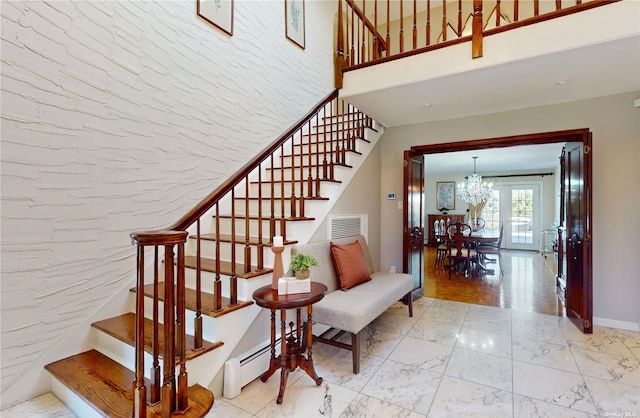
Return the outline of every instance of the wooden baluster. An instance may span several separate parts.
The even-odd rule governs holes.
[[[426,15],[425,36],[425,44],[426,46],[430,45],[430,41],[431,21],[431,15],[430,0],[427,0],[426,5],[427,10],[426,11]]]
[[[442,19],[442,40],[443,42],[447,40],[447,30],[446,11],[446,0],[443,0],[443,4],[442,8],[443,12]]]
[[[378,59],[380,55],[379,52],[378,26],[378,0],[374,0],[374,25],[375,31],[373,34],[373,58],[374,60]]]
[[[513,0],[514,2],[514,9],[513,16],[514,22],[517,22],[519,19],[519,0]]]
[[[201,239],[200,218],[196,222],[196,295],[196,311],[194,321],[194,348],[200,348],[203,346],[202,323],[202,300],[201,277]]]
[[[337,56],[335,61],[334,70],[334,78],[335,88],[339,89],[343,87],[343,68],[345,64],[344,51],[344,27],[345,25],[343,17],[342,6],[342,0],[338,0],[338,11],[337,26],[338,30],[337,39]]]
[[[413,50],[417,49],[417,0],[413,0],[413,25],[412,40]]]
[[[218,311],[222,309],[222,288],[221,277],[220,270],[221,272],[220,259],[220,224],[219,203],[216,203],[215,208],[216,225],[215,242],[215,273],[214,290],[213,288],[214,296],[214,303],[213,310]],[[233,213],[232,214],[232,222],[234,222]]]
[[[346,150],[350,141],[350,138],[352,134],[351,127],[351,122],[349,118],[349,106],[347,102],[343,101],[342,105],[342,109],[343,109],[342,113],[343,123],[346,119],[346,130],[344,130],[344,134],[342,138],[342,144],[341,149],[340,160],[343,165],[346,164]],[[346,110],[344,109],[346,105]]]
[[[280,201],[281,205],[280,232],[280,236],[287,237],[284,231],[285,225],[285,198],[284,194],[285,188],[284,165],[283,161],[284,149],[284,143],[280,148],[281,161],[280,170]]]
[[[231,267],[232,273],[230,279],[230,305],[235,305],[238,303],[237,292],[237,286],[236,263],[236,238],[235,211],[235,185],[231,190],[231,210],[232,214],[231,235]]]
[[[175,406],[175,392],[176,388],[175,377],[175,355],[174,351],[175,345],[175,331],[174,327],[175,321],[174,312],[174,276],[173,255],[172,246],[167,244],[165,248],[164,258],[165,262],[164,308],[164,339],[163,344],[164,348],[163,359],[163,383],[161,396],[162,414],[162,418],[170,418]]]
[[[312,125],[310,122],[307,126],[309,131],[308,135],[308,167],[307,190],[307,194],[309,198],[315,195],[314,189],[313,168],[313,164],[312,160],[313,158],[311,150],[312,150]],[[316,154],[316,171],[318,166],[318,153],[317,142],[316,144]],[[318,112],[315,115],[315,126],[318,127]],[[316,137],[317,139],[317,132]]]
[[[244,256],[244,273],[248,273],[251,272],[251,257],[250,234],[250,216],[249,218],[250,210],[250,185],[249,174],[245,178],[245,244],[243,258]],[[263,202],[258,201],[259,208]]]
[[[315,183],[314,192],[315,190],[314,196],[319,197],[320,193],[319,194],[320,186],[320,151],[320,132],[318,131],[319,127],[319,110],[316,114],[316,128],[315,140],[316,164],[315,162],[316,168]],[[325,122],[324,118],[322,121],[323,125],[322,128],[324,132],[325,128],[324,124]],[[323,116],[325,111],[326,105],[323,108]]]
[[[272,237],[276,235],[275,230],[275,223],[276,225],[275,216],[275,174],[274,161],[274,157],[273,152],[270,156],[270,168],[271,166],[270,175],[271,176],[270,183],[270,211],[271,209],[269,228],[270,231],[268,236]]]
[[[341,149],[344,144],[344,138],[346,134],[344,112],[344,101],[341,100],[338,104],[339,106],[338,112],[340,127],[340,131],[337,136],[336,141],[336,153],[335,160],[337,164],[343,164],[343,162],[340,157],[341,157]]]
[[[539,0],[534,0],[534,16],[538,16],[539,14]]]
[[[458,0],[458,16],[457,35],[459,37],[461,37],[462,33],[462,0]]]
[[[390,36],[390,1],[392,0],[387,0],[386,21],[387,32],[386,35],[386,56],[389,56],[390,54],[391,37]]]
[[[150,403],[155,404],[160,400],[161,376],[161,369],[159,363],[159,359],[160,355],[159,351],[160,347],[159,332],[159,264],[160,263],[159,259],[158,246],[154,245],[154,272],[153,295],[153,310],[152,314],[153,328],[153,345],[152,350],[153,362],[150,373],[151,380]]]
[[[362,23],[361,28],[362,26],[362,33],[361,54],[361,61],[359,62],[363,63],[367,61],[366,56],[366,45],[367,33],[365,25],[366,12],[365,8],[366,4],[365,0],[362,0],[362,13],[365,18],[361,19]]]
[[[403,29],[404,23],[403,6],[404,0],[399,1],[400,13],[400,22],[399,43],[399,51],[401,54],[404,50],[404,27]]]
[[[353,7],[351,7],[351,40],[350,61],[352,67],[355,63],[355,55],[354,44],[355,32],[354,27],[355,23],[355,13]]]
[[[186,369],[186,326],[185,322],[186,318],[185,295],[185,254],[184,243],[178,243],[178,250],[177,273],[177,290],[176,313],[176,324],[178,359],[179,357],[178,371],[177,404],[177,411],[185,413],[188,408],[188,375]]]
[[[495,22],[496,27],[499,27],[500,25],[501,13],[501,0],[496,0],[496,24]]]
[[[260,203],[258,210],[258,218],[257,222],[258,230],[257,262],[257,269],[261,271],[264,267],[264,255],[263,236],[263,232],[262,228],[263,224],[262,196],[262,161],[258,166],[258,199]]]
[[[355,151],[356,145],[356,140],[359,135],[359,124],[357,120],[357,116],[354,105],[349,104],[350,116],[351,121],[352,119],[352,131],[351,140],[349,146],[349,150],[351,151]]]
[[[333,104],[337,104],[337,97],[331,101],[330,113],[331,117],[330,128],[330,150],[329,155],[330,159],[329,170],[329,177],[332,181],[334,178],[334,156],[333,152],[334,140],[336,136],[335,134],[334,125],[337,122],[334,119],[336,111],[336,106]]]
[[[556,0],[556,10],[561,10],[562,6],[562,0]],[[578,3],[581,0],[577,0]]]
[[[327,180],[328,176],[328,172],[327,149],[327,128],[331,126],[332,120],[328,120],[326,116],[326,112],[327,104],[323,109],[323,119],[324,123],[323,132],[323,165],[322,163],[323,169],[323,179]]]
[[[483,28],[482,5],[482,0],[474,0],[473,7],[474,7],[472,25],[472,58],[482,57],[483,53]]]
[[[134,416],[142,418],[146,417],[146,389],[144,377],[144,304],[144,247],[138,243],[137,248],[137,272],[136,295],[136,319],[135,360],[135,378],[133,384],[133,400]]]

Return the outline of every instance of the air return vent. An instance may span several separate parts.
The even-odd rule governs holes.
[[[363,235],[368,242],[368,214],[353,214],[351,215],[330,215],[328,219],[328,230],[327,234],[330,240],[357,235]]]

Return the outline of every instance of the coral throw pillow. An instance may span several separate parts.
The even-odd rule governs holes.
[[[330,242],[330,251],[334,266],[337,273],[340,289],[347,290],[357,285],[365,282],[371,280],[369,273],[369,268],[359,241],[355,240],[352,244],[338,245]]]

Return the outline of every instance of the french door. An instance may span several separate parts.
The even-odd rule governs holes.
[[[516,183],[512,184],[499,184],[494,187],[492,198],[488,201],[483,211],[486,222],[486,227],[498,231],[503,221],[505,226],[502,247],[506,249],[533,250],[539,250],[540,212],[540,185],[535,183]]]

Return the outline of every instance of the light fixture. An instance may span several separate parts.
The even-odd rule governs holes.
[[[474,171],[472,175],[468,177],[467,184],[461,182],[458,186],[457,193],[459,198],[468,203],[474,206],[486,201],[492,196],[492,184],[490,183],[483,182],[482,177],[476,173],[476,161],[478,157],[474,156],[473,158],[474,162]]]

